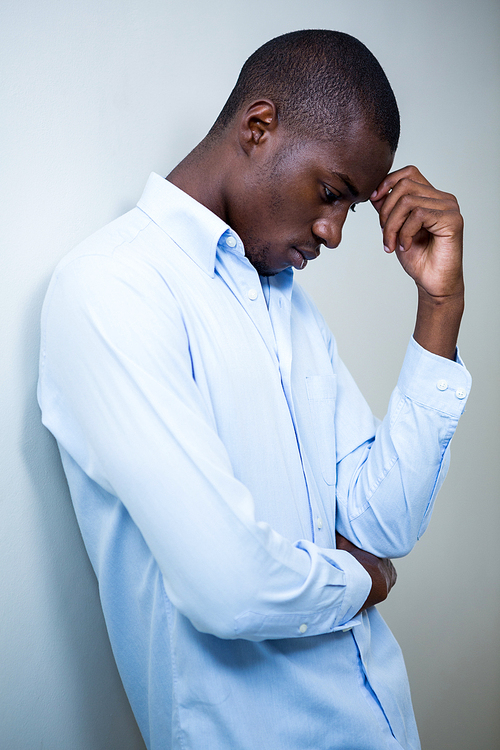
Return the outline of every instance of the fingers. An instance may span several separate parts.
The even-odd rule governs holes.
[[[395,584],[397,580],[397,572],[391,560],[386,558],[383,562],[386,577],[388,593]]]
[[[383,243],[387,252],[397,251],[409,251],[415,241],[421,247],[427,244],[430,237],[453,237],[458,228],[458,223],[454,217],[461,218],[451,201],[441,200],[405,194],[395,204],[383,226]]]
[[[394,188],[398,182],[407,178],[419,184],[425,185],[432,188],[432,186],[415,166],[410,165],[388,174],[370,197],[372,203],[377,203],[385,198]]]
[[[451,237],[460,227],[461,218],[457,201],[454,196],[436,189],[426,180],[416,168],[411,166],[397,171],[388,175],[371,196],[371,201],[378,212],[383,234],[384,248],[388,253],[397,250],[406,251],[410,249],[415,240],[420,244],[428,240],[430,235]]]

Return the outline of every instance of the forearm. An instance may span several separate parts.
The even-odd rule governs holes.
[[[446,473],[447,465],[447,449],[465,404],[470,385],[470,375],[462,364],[438,356],[423,349],[419,344],[411,340],[404,364],[385,419],[379,426],[372,441],[368,442],[347,454],[338,464],[337,501],[337,529],[358,546],[380,557],[401,557],[409,552],[427,525],[435,497]]]

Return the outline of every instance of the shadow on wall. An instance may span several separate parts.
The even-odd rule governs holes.
[[[40,622],[29,625],[34,631],[34,642],[42,640],[45,658],[35,658],[40,672],[32,682],[39,687],[39,695],[32,692],[28,698],[45,717],[51,716],[54,723],[51,728],[46,718],[40,723],[44,736],[37,736],[36,743],[51,748],[70,746],[75,750],[142,750],[144,745],[124,692],[112,654],[99,601],[97,582],[81,538],[55,441],[41,423],[40,412],[36,399],[36,381],[38,369],[38,343],[40,310],[48,283],[44,282],[34,296],[24,321],[25,370],[28,379],[22,445],[22,455],[33,490],[32,521],[36,533],[34,544],[38,551],[31,581],[43,590]],[[68,744],[64,743],[60,729],[65,726],[68,737]],[[34,705],[25,705],[26,715],[33,715]],[[24,660],[28,654],[19,654]]]

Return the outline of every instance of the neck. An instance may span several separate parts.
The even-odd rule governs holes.
[[[226,202],[224,198],[224,190],[225,178],[230,160],[227,146],[224,141],[215,144],[209,143],[206,138],[168,174],[167,179],[225,221],[227,220]]]

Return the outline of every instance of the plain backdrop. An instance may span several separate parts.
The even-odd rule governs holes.
[[[461,352],[474,378],[473,392],[453,443],[451,472],[439,497],[431,526],[410,556],[398,562],[399,583],[381,610],[403,646],[424,750],[492,750],[500,747],[499,666],[499,568],[497,547],[499,527],[499,201],[499,3],[492,0],[314,0],[269,0],[265,3],[152,0],[81,0],[77,4],[56,0],[4,0],[0,11],[1,103],[1,372],[0,571],[0,746],[12,750],[140,750],[143,745],[116,671],[100,610],[96,582],[81,541],[53,439],[41,425],[35,395],[41,302],[55,263],[77,242],[136,203],[151,170],[164,175],[204,136],[222,106],[246,57],[267,39],[292,29],[321,27],[344,30],[360,38],[378,57],[392,82],[402,113],[402,136],[395,167],[415,162],[433,184],[456,194],[466,219],[467,308],[460,340]],[[341,354],[377,415],[383,416],[413,325],[416,292],[395,258],[384,254],[375,211],[366,204],[349,217],[340,249],[325,252],[299,276],[316,300],[337,337]]]

